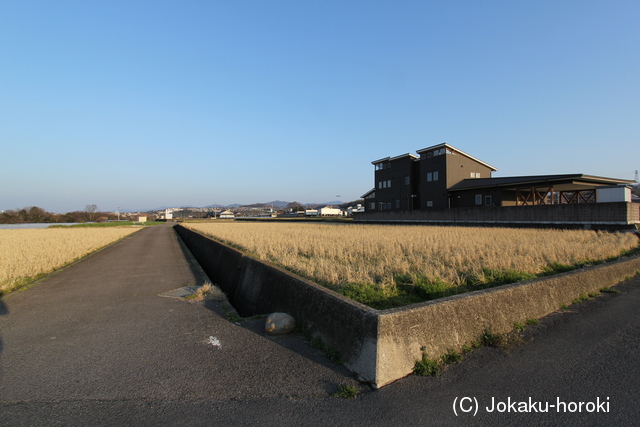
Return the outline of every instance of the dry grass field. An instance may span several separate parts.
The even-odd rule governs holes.
[[[357,300],[379,308],[416,302],[456,288],[474,289],[536,277],[611,258],[638,248],[638,237],[629,233],[613,233],[582,230],[550,230],[528,229],[448,227],[340,224],[219,222],[204,224],[184,224],[189,228],[229,244],[261,259],[267,260],[338,291]]]
[[[58,228],[36,229],[16,229],[0,230],[0,295],[7,293],[39,277],[63,266],[89,253],[140,229],[138,228],[124,228],[110,227],[108,228]]]

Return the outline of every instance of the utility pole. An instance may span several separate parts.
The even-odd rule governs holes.
[[[120,211],[121,207],[117,207],[117,220],[120,221]]]

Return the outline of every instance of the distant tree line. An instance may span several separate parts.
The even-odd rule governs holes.
[[[63,223],[82,222],[103,221],[112,220],[117,218],[115,214],[108,212],[99,212],[96,205],[88,205],[84,211],[77,211],[59,214],[48,212],[41,208],[36,206],[13,210],[7,210],[0,213],[0,223],[6,224],[27,223]]]

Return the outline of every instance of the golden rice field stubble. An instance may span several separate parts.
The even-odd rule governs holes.
[[[257,258],[270,261],[287,269],[376,308],[386,308],[431,299],[438,296],[531,278],[614,257],[638,249],[638,238],[632,233],[613,233],[584,230],[565,230],[380,225],[351,224],[265,223],[224,222],[226,223],[184,224],[189,228],[239,248]]]
[[[130,228],[110,227],[108,228],[57,228],[35,229],[14,229],[0,230],[0,295],[10,292],[15,289],[59,268],[104,246],[139,230],[139,228]]]

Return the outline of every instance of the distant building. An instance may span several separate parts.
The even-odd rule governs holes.
[[[346,214],[347,216],[351,216],[355,213],[358,213],[365,212],[364,206],[361,204],[357,204],[355,207],[353,206],[348,207],[346,210]]]
[[[319,216],[340,216],[343,214],[342,213],[341,209],[332,207],[333,206],[326,206],[317,209],[318,215]]]
[[[224,210],[226,211],[222,211],[219,215],[218,218],[223,219],[231,219],[235,218],[235,214],[232,211],[228,210]]]

